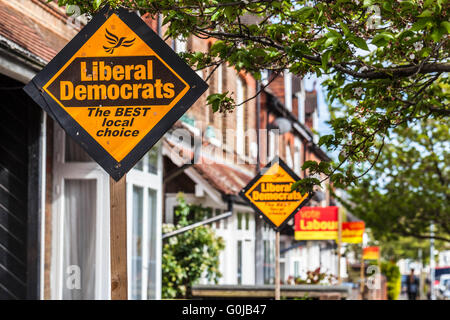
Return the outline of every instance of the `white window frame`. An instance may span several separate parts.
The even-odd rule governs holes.
[[[294,141],[294,172],[298,175],[302,174],[301,173],[301,149],[301,141],[299,137],[297,136],[295,136]]]
[[[269,130],[268,133],[268,140],[269,148],[268,146],[269,151],[268,156],[268,160],[271,161],[276,155],[276,150],[278,146],[277,141],[278,136],[275,132],[275,130]]]
[[[236,80],[236,104],[240,106],[236,106],[236,153],[243,156],[245,152],[244,147],[244,105],[240,105],[244,100],[244,86],[243,81],[238,74]]]
[[[109,227],[110,223],[109,218],[109,176],[94,162],[65,162],[65,133],[62,128],[55,123],[54,132],[53,177],[52,239],[51,256],[51,275],[50,279],[51,295],[52,300],[62,300],[63,286],[67,284],[64,278],[65,273],[63,269],[64,245],[64,179],[85,180],[96,180],[97,196],[96,207],[96,225],[95,288],[95,299],[110,299],[110,254]]]
[[[292,75],[288,70],[284,70],[284,82],[285,100],[285,104],[286,108],[288,111],[292,111]]]
[[[128,172],[127,177],[127,247],[128,279],[132,279],[131,275],[132,267],[132,262],[131,258],[132,250],[133,204],[133,186],[139,187],[143,188],[143,227],[142,232],[143,236],[142,243],[142,273],[141,300],[147,300],[148,296],[147,286],[148,282],[148,274],[150,234],[151,230],[148,230],[150,218],[148,214],[149,211],[148,196],[150,189],[156,192],[156,216],[155,221],[157,225],[156,228],[156,268],[155,299],[161,299],[161,265],[162,245],[161,241],[162,235],[161,227],[162,223],[162,152],[161,153],[162,146],[159,146],[157,172],[158,173],[154,174],[149,172],[149,163],[147,153],[143,159],[143,170],[132,169]],[[128,281],[128,292],[131,293],[131,281]]]
[[[234,208],[232,217],[230,217],[231,221],[231,229],[228,234],[228,243],[232,243],[232,251],[234,251],[235,261],[234,267],[235,273],[233,284],[237,284],[237,271],[238,261],[237,244],[239,240],[242,241],[242,285],[251,285],[255,284],[255,269],[254,271],[255,255],[254,257],[256,236],[255,227],[255,212],[249,211],[249,207],[241,206],[236,204]],[[238,229],[238,213],[242,213],[241,229]],[[246,228],[246,215],[249,215],[249,226],[248,231]],[[246,255],[246,252],[251,252],[250,256]]]
[[[313,111],[312,118],[313,130],[317,131],[319,130],[318,125],[319,127],[319,121],[318,110],[319,106],[317,106],[317,109]],[[319,137],[317,133],[314,133],[313,138],[314,143],[318,144]]]
[[[62,300],[62,289],[65,284],[63,265],[64,233],[64,179],[85,180],[96,180],[97,196],[96,221],[95,294],[95,299],[104,300],[110,299],[110,219],[109,176],[96,162],[65,162],[65,133],[60,126],[54,125],[53,181],[52,239],[51,267],[50,276],[51,300]],[[144,241],[151,235],[148,231],[148,189],[156,190],[156,237],[157,241],[156,248],[156,280],[155,287],[156,299],[161,299],[161,256],[162,186],[162,156],[160,147],[158,159],[158,170],[156,175],[148,172],[148,157],[144,156],[143,165],[144,172],[133,168],[127,175],[127,262],[128,278],[131,279],[131,247],[132,225],[132,189],[134,185],[144,188],[144,220],[143,233],[144,237],[143,256],[143,267],[145,260],[148,264],[148,241]],[[144,278],[145,288],[145,295],[143,291],[142,299],[147,299],[147,282],[148,278]],[[131,281],[128,281],[128,292],[131,292]]]
[[[187,51],[187,39],[183,37],[180,36],[175,39],[175,49],[176,53],[182,53]]]
[[[217,69],[217,93],[222,93],[223,89],[223,64],[220,64]]]
[[[303,79],[302,82],[301,89],[300,91],[296,93],[298,105],[298,119],[301,124],[305,124],[305,103],[306,95],[305,88],[303,84]]]
[[[286,157],[286,161],[287,165],[291,168],[293,168],[293,164],[294,165],[291,151],[290,144],[286,144],[285,149]]]

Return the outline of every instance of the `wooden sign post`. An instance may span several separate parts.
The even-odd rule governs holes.
[[[342,237],[342,217],[341,210],[338,210],[338,230],[337,253],[337,268],[338,280],[338,284],[342,284],[341,271],[341,257]]]
[[[280,300],[280,294],[281,296],[280,289],[280,232],[276,230],[275,249],[275,300]]]
[[[276,157],[258,174],[254,177],[244,189],[240,191],[240,195],[256,212],[260,214],[269,225],[276,231],[275,250],[275,300],[280,300],[280,230],[284,227],[288,220],[294,216],[296,212],[302,208],[311,199],[312,195],[307,193],[303,195],[299,192],[291,189],[292,184],[300,179],[282,160]]]
[[[127,261],[127,228],[126,205],[126,174],[117,182],[112,178],[110,178],[110,250],[111,272],[111,300],[128,300]]]
[[[365,279],[365,268],[364,255],[364,251],[363,244],[361,244],[361,261],[360,280],[360,286],[361,300],[364,300]]]

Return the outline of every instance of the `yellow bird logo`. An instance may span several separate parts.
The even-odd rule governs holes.
[[[113,46],[103,46],[104,49],[107,53],[112,54],[114,53],[114,50],[120,47],[130,47],[133,45],[136,38],[130,39],[132,40],[127,40],[126,37],[119,37],[110,32],[106,28],[106,32],[105,36],[107,40],[108,43],[112,45]]]

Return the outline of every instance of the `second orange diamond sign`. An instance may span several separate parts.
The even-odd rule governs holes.
[[[188,66],[179,58],[177,54],[134,13],[123,10],[114,11],[106,6],[26,87],[25,91],[66,130],[68,134],[82,145],[92,158],[98,162],[115,180],[119,179],[138,161],[185,112],[207,88],[207,84]]]
[[[301,179],[280,159],[276,158],[263,169],[261,174],[257,175],[239,194],[276,230],[280,230],[291,217],[303,206],[308,202],[311,197],[309,194],[302,195],[297,191],[291,191],[292,184]]]

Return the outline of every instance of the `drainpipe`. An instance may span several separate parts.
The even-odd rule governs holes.
[[[303,165],[306,161],[306,154],[309,148],[309,143],[307,140],[306,143],[304,145],[303,160]],[[306,176],[306,170],[303,170],[303,178],[307,177]]]
[[[257,94],[256,99],[256,120],[257,118],[256,125],[256,129],[257,149],[256,170],[257,175],[260,171],[260,121],[260,107],[261,109],[260,100],[260,94]],[[260,90],[260,83],[258,80],[256,83],[256,92],[258,93]]]
[[[227,202],[227,211],[229,212],[233,212],[233,202],[232,197],[228,197]]]
[[[264,262],[263,237],[263,224],[265,223],[257,213],[255,213],[255,284],[260,285],[264,284],[264,272],[263,268]],[[261,151],[260,138],[260,129],[261,125],[260,120],[261,110],[261,106],[260,93],[256,97],[256,118],[257,145],[256,174],[260,173],[261,164],[260,149]],[[256,92],[259,92],[261,87],[260,81],[257,81],[256,86]],[[268,140],[268,136],[266,136],[266,143]],[[267,150],[266,151],[266,158],[267,156]],[[267,122],[266,124],[266,130],[267,128]],[[265,147],[267,148],[267,142]]]
[[[157,33],[161,38],[162,36],[162,23],[161,14],[158,14],[157,17]]]

